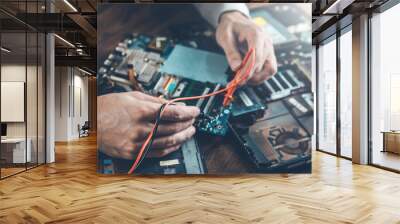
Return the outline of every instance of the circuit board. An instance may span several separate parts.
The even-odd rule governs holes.
[[[165,175],[181,173],[190,174],[203,174],[207,172],[206,168],[203,164],[202,157],[199,149],[197,143],[196,139],[192,138],[183,144],[180,150],[171,153],[161,159],[153,158],[147,158],[145,162],[138,169],[137,173],[156,174],[165,174]],[[99,169],[105,174],[109,174],[126,173],[129,169],[132,164],[131,161],[115,158],[109,157],[104,154],[100,153],[99,156]]]
[[[135,91],[133,82],[137,82],[129,77],[130,66],[134,68],[137,75],[137,81],[143,91],[149,94],[167,99],[191,96],[204,95],[218,90],[224,87],[231,73],[226,62],[224,56],[176,44],[173,39],[168,39],[164,37],[153,37],[135,34],[129,36],[119,43],[114,52],[109,55],[99,70],[99,74],[104,78],[100,89],[107,92],[124,91]],[[261,84],[252,88],[246,87],[238,90],[235,94],[233,104],[223,109],[221,95],[187,102],[188,104],[201,108],[202,115],[196,123],[198,130],[209,134],[224,136],[228,130],[227,122],[230,118],[234,120],[253,120],[262,116],[269,102],[276,101],[297,93],[309,91],[310,84],[307,78],[296,64],[280,65],[278,73]]]
[[[100,68],[99,73],[103,80],[102,86],[98,88],[104,91],[114,92],[133,91],[137,85],[143,91],[149,94],[167,99],[172,99],[182,97],[205,95],[219,90],[224,87],[228,81],[229,72],[228,65],[224,56],[214,53],[175,44],[173,40],[162,37],[151,38],[150,36],[142,35],[131,35],[118,44],[113,53],[111,53]],[[222,95],[184,102],[189,105],[196,106],[201,109],[201,115],[195,123],[198,131],[213,135],[225,136],[228,131],[228,119],[238,117],[242,119],[254,113],[261,115],[265,108],[261,100],[256,95],[253,90],[244,89],[238,91],[232,105],[222,107]],[[137,76],[134,81],[130,76],[133,68]]]
[[[235,138],[256,167],[257,172],[280,173],[284,172],[295,173],[311,172],[311,135],[313,131],[312,122],[313,116],[312,93],[303,93],[288,97],[283,100],[270,103],[269,110],[263,118],[259,119],[244,132],[239,129],[236,124],[232,124],[232,131]]]

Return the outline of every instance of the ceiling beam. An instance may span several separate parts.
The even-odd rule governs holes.
[[[314,33],[322,29],[320,28],[324,28],[322,27],[333,18],[336,16],[319,16],[316,21],[312,23],[312,32]]]
[[[345,9],[354,2],[356,1],[354,0],[337,0],[331,3],[324,11],[323,9],[323,14],[342,14]]]
[[[68,14],[67,16],[72,20],[79,26],[83,29],[83,31],[90,37],[86,40],[91,46],[95,46],[97,43],[97,31],[88,21],[88,20],[81,15],[79,14]]]
[[[97,62],[95,57],[87,56],[55,56],[55,65],[58,66],[73,66],[86,67],[94,71],[96,71]]]
[[[18,13],[16,17],[20,20],[39,30],[43,32],[53,32],[76,31],[81,31],[82,29],[77,23],[64,14],[58,13],[39,13],[41,14],[33,13]]]

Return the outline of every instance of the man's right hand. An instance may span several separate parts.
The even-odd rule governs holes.
[[[113,93],[98,97],[98,138],[100,149],[104,153],[110,156],[126,159],[133,159],[144,142],[154,125],[157,114],[162,104],[166,102],[164,99],[153,97],[140,92],[127,92],[125,93]],[[200,112],[197,107],[181,105],[177,104],[166,107],[164,112],[156,135],[148,155],[150,157],[162,157],[178,149],[182,144],[193,136],[195,132],[193,124]]]

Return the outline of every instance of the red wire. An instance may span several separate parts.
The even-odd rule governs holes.
[[[192,100],[210,97],[224,92],[227,92],[224,97],[223,105],[225,106],[229,104],[235,91],[240,84],[250,76],[250,73],[255,63],[255,59],[254,48],[250,48],[244,58],[241,65],[235,73],[235,77],[226,87],[222,89],[205,95],[199,96],[195,96],[178,98],[168,101],[164,108],[160,114],[160,119],[164,112],[166,107],[171,104],[178,101],[183,101]],[[148,145],[154,134],[155,128],[156,126],[154,125],[151,131],[143,144],[140,149],[139,153],[129,171],[128,170],[128,174],[132,174],[136,169],[138,164],[142,157],[146,147]],[[246,66],[251,55],[253,55],[251,64],[247,68],[247,69],[242,77],[241,72],[244,66]]]
[[[225,106],[229,105],[233,98],[233,95],[237,88],[241,83],[243,81],[247,79],[250,74],[251,70],[254,66],[254,60],[252,60],[252,62],[251,66],[248,66],[244,77],[240,77],[240,72],[242,68],[246,65],[249,59],[250,55],[252,55],[253,49],[250,49],[243,60],[243,61],[236,74],[235,73],[235,77],[227,86],[227,92],[224,97],[223,106]]]

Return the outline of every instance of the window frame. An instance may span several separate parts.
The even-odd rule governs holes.
[[[349,23],[344,27],[338,30],[333,34],[322,40],[316,44],[316,55],[315,59],[316,67],[316,98],[315,109],[316,123],[317,121],[316,128],[316,151],[322,152],[328,154],[348,160],[352,160],[352,158],[342,155],[341,144],[341,128],[340,107],[341,101],[340,97],[341,93],[340,86],[341,77],[340,56],[340,37],[348,32],[352,32],[352,23]],[[321,42],[325,44],[331,41],[336,41],[336,102],[336,152],[334,153],[328,151],[320,148],[319,137],[320,134],[319,125],[320,120],[319,115],[319,110],[321,109],[319,106],[319,92],[320,88],[319,81],[320,76],[319,71],[319,57],[320,57],[318,49],[320,48]]]

